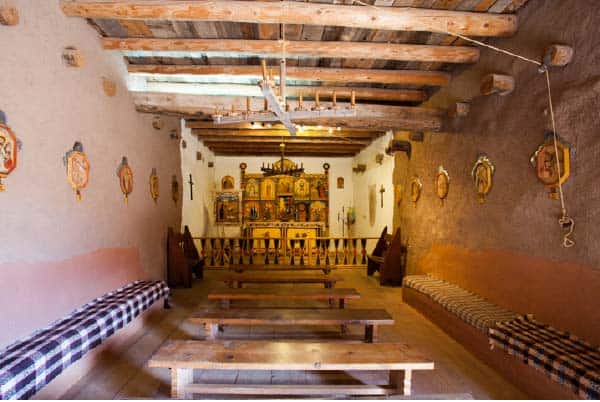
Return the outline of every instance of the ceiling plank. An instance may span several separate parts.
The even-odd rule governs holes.
[[[447,86],[450,80],[450,75],[443,72],[431,71],[397,70],[346,69],[340,68],[299,67],[288,67],[286,73],[287,79],[294,80],[301,80],[336,83],[371,83],[416,85]],[[135,74],[156,75],[214,75],[245,76],[258,79],[262,78],[260,66],[238,65],[141,65],[129,64],[128,71]],[[278,76],[277,70],[275,76]]]
[[[357,117],[327,118],[319,119],[299,120],[303,125],[315,121],[319,124],[331,126],[352,126],[355,120],[363,120],[363,124],[372,121],[366,128],[378,128],[377,121],[393,122],[393,126],[384,125],[385,128],[425,130],[432,131],[440,131],[446,111],[442,109],[415,107],[379,105],[371,105],[358,103],[355,108]],[[205,96],[144,92],[134,92],[133,96],[136,107],[139,111],[152,113],[163,112],[195,116],[210,116],[218,107],[222,110],[230,110],[232,106],[236,110],[240,111],[246,108],[246,97]],[[256,98],[250,98],[250,104],[251,110],[263,110],[263,100]],[[338,103],[339,109],[349,107],[348,103]],[[290,109],[296,109],[297,103],[290,100]],[[313,103],[305,102],[305,108],[311,107]]]
[[[290,133],[284,129],[234,129],[221,127],[221,128],[200,129],[196,128],[192,129],[192,134],[201,137],[214,137],[225,138],[232,137],[265,138],[273,138],[290,137]],[[328,130],[321,130],[303,129],[298,131],[296,138],[338,138],[361,139],[374,139],[386,133],[383,131],[370,131],[338,130],[332,129],[332,133],[329,133]]]
[[[322,100],[331,99],[333,92],[335,91],[337,99],[350,99],[352,90],[355,91],[356,100],[366,100],[392,102],[424,102],[428,97],[427,92],[420,90],[398,90],[360,87],[356,88],[336,86],[286,86],[286,98],[298,98],[301,94],[304,99],[311,99],[315,97],[317,92]],[[212,96],[217,95],[243,96],[254,97],[263,97],[259,87],[255,85],[233,84],[209,84],[187,83],[153,82],[147,82],[144,86],[146,91],[153,92],[174,93]]]
[[[231,146],[247,144],[270,146],[278,146],[282,143],[282,138],[263,138],[233,137],[226,138],[218,137],[203,137],[199,139],[206,145],[210,146],[222,144],[226,146]],[[367,140],[352,140],[341,138],[298,138],[293,137],[285,139],[286,146],[291,144],[304,145],[329,146],[345,145],[362,146],[368,145],[371,141]]]
[[[61,0],[62,11],[68,16],[105,19],[137,19],[160,20],[211,21],[228,21],[232,22],[301,24],[389,30],[422,31],[479,36],[507,36],[515,33],[517,29],[517,18],[513,15],[503,15],[455,11],[391,7],[372,7],[286,1],[275,2],[263,1],[253,1],[250,7],[246,1],[193,0],[147,1],[117,0],[107,1],[73,0]]]
[[[435,62],[452,63],[474,63],[478,61],[480,53],[478,48],[470,46],[447,46],[361,42],[329,41],[305,41],[285,41],[286,56],[343,58],[347,57],[367,59],[381,59],[403,61]],[[212,39],[130,38],[117,38],[112,37],[101,39],[104,49],[111,50],[165,52],[221,52],[242,55],[258,55],[279,58],[283,57],[281,41],[275,40]]]

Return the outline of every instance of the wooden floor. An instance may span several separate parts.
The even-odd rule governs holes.
[[[432,371],[415,372],[413,379],[413,392],[416,399],[421,395],[431,396],[435,394],[460,395],[470,394],[477,399],[522,399],[526,396],[477,359],[447,335],[410,307],[401,303],[401,288],[380,287],[376,278],[367,278],[365,270],[341,269],[336,272],[345,279],[340,286],[357,288],[361,294],[361,299],[347,301],[347,308],[384,308],[391,313],[397,324],[380,327],[380,341],[405,342],[416,347],[435,362],[437,368]],[[65,399],[109,399],[150,398],[165,399],[169,397],[170,377],[167,369],[149,369],[145,364],[156,349],[167,339],[189,339],[199,337],[202,332],[197,325],[184,322],[198,307],[217,306],[216,302],[208,302],[206,295],[211,286],[223,285],[212,278],[216,276],[214,271],[207,271],[205,281],[196,282],[192,289],[174,290],[172,308],[149,322],[144,331],[139,333],[129,345],[102,360],[98,367],[67,391]],[[195,373],[195,380],[228,383],[311,383],[359,381],[370,384],[385,384],[388,379],[378,375],[350,373],[273,372],[267,371],[245,372],[207,372]],[[280,332],[281,328],[262,327],[258,328],[238,327],[227,327],[223,337],[262,337]],[[307,301],[276,302],[270,301],[261,302],[239,301],[236,306],[282,306],[307,306]],[[359,339],[365,328],[350,326],[349,335]],[[309,336],[313,334],[311,329],[285,329]],[[331,333],[317,335],[328,335],[333,338],[338,337],[339,328],[331,327]],[[311,302],[316,307],[327,307],[326,302]],[[295,285],[311,287],[323,285]]]

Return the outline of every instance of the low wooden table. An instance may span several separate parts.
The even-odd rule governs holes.
[[[148,362],[149,367],[167,368],[171,369],[171,394],[172,398],[189,399],[195,394],[266,395],[370,395],[411,394],[412,370],[434,370],[434,363],[407,345],[398,343],[362,344],[330,343],[298,343],[255,341],[217,341],[211,342],[178,340],[165,342]],[[215,384],[193,383],[193,369],[214,370],[268,370],[347,371],[389,371],[389,385],[328,385],[296,384],[292,385],[268,384]]]
[[[365,342],[376,342],[379,325],[394,325],[394,320],[387,311],[379,309],[262,309],[207,309],[193,315],[188,321],[205,325],[206,339],[213,339],[217,337],[219,326],[227,325],[276,326],[341,326],[343,332],[347,325],[365,325]]]
[[[360,295],[356,289],[346,289],[342,288],[336,289],[316,289],[312,288],[302,289],[288,289],[242,288],[238,289],[224,288],[225,289],[211,291],[208,295],[208,300],[220,300],[223,308],[229,308],[232,300],[329,300],[331,306],[335,300],[339,300],[339,308],[344,308],[346,299],[359,299]]]
[[[281,284],[311,284],[323,283],[325,288],[333,288],[338,281],[342,281],[342,278],[334,275],[308,275],[292,274],[272,273],[270,274],[241,273],[237,274],[229,274],[222,277],[221,280],[225,282],[228,286],[241,288],[244,283],[262,283]]]
[[[330,274],[332,270],[336,270],[338,266],[332,265],[289,265],[277,264],[279,265],[271,264],[232,264],[227,267],[230,271],[238,272],[239,273],[249,271],[249,272],[256,271],[271,271],[275,272],[280,271],[286,271],[290,272],[301,271],[321,271],[326,274]]]

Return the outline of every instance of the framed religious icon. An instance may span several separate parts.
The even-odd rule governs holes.
[[[249,179],[246,184],[245,189],[245,199],[259,199],[259,185],[256,179]]]
[[[4,186],[2,182],[17,166],[18,154],[18,143],[16,137],[10,128],[0,122],[0,192],[4,191]]]
[[[338,177],[337,180],[337,188],[340,189],[344,189],[344,178],[342,177]]]
[[[414,177],[411,182],[411,189],[410,187],[411,195],[411,201],[416,204],[420,198],[423,186],[422,182],[419,177]]]
[[[530,160],[531,164],[535,168],[537,177],[549,190],[549,197],[556,200],[559,199],[558,189],[560,185],[564,184],[569,177],[570,173],[570,145],[562,141],[557,134],[555,143],[555,137],[553,132],[547,132],[544,141],[538,148]]]
[[[179,185],[176,174],[172,176],[171,187],[171,192],[172,200],[173,200],[175,204],[177,204],[179,199],[180,194],[179,193]]]
[[[295,182],[294,187],[294,195],[295,199],[301,200],[305,200],[309,199],[310,195],[310,188],[308,180],[304,179],[305,178],[300,178]]]
[[[262,219],[265,221],[270,221],[274,219],[275,219],[276,215],[275,204],[273,201],[267,201],[262,203]]]
[[[302,203],[297,203],[295,207],[295,213],[294,220],[297,222],[305,222],[309,221],[310,215],[309,217],[310,204],[307,202],[300,202]]]
[[[315,201],[310,204],[310,221],[315,222],[325,222],[327,219],[327,208],[325,203],[320,201]]]
[[[153,199],[156,204],[160,194],[159,179],[159,178],[157,174],[156,168],[153,168],[149,179],[149,185],[151,198]]]
[[[235,181],[233,177],[228,175],[229,176],[224,176],[221,181],[221,189],[224,190],[233,190],[235,186]]]
[[[402,201],[403,195],[403,186],[400,184],[396,184],[394,187],[394,195],[396,206],[398,206],[399,207]]]
[[[64,158],[64,162],[66,166],[67,174],[67,180],[75,192],[77,201],[82,199],[81,190],[87,186],[89,179],[89,161],[83,149],[83,145],[79,142],[75,142],[73,149],[67,152]]]
[[[475,163],[471,173],[473,179],[478,201],[483,204],[486,200],[486,197],[490,192],[492,188],[494,171],[495,171],[495,167],[486,155],[480,155]]]
[[[292,195],[294,192],[294,179],[291,177],[282,177],[278,179],[277,192],[279,194],[286,194]]]
[[[264,179],[261,183],[261,193],[260,198],[263,200],[274,200],[275,198],[275,187],[276,189],[275,183],[272,179],[266,178],[268,179]]]
[[[132,193],[134,181],[133,180],[133,174],[132,170],[129,166],[127,157],[123,156],[121,163],[117,171],[117,177],[118,175],[121,190],[124,195],[126,203],[128,200],[128,196]]]
[[[216,194],[215,204],[216,214],[216,224],[237,225],[240,223],[240,198],[238,193],[234,192],[221,192]]]
[[[244,218],[250,220],[256,220],[260,219],[260,205],[259,201],[248,201],[244,203],[244,207],[243,214]]]
[[[440,200],[444,200],[447,196],[449,191],[450,179],[448,172],[446,171],[444,167],[440,165],[438,168],[438,172],[436,176],[435,183],[435,188],[436,194]]]

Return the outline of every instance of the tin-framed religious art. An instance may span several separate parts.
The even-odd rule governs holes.
[[[233,190],[235,186],[235,180],[232,176],[226,175],[228,176],[224,176],[221,181],[221,189],[225,191],[229,190]]]
[[[160,194],[159,178],[157,174],[156,168],[153,168],[149,179],[149,186],[151,198],[153,199],[156,204]]]
[[[495,171],[495,167],[486,155],[482,153],[478,158],[475,163],[471,173],[479,203],[483,203],[486,201],[486,197],[491,191],[493,183],[493,176]]]
[[[12,130],[0,120],[0,192],[5,190],[2,180],[6,178],[17,166],[18,154],[18,141]]]
[[[556,145],[554,132],[549,131],[545,135],[544,141],[538,148],[529,161],[536,170],[536,177],[549,189],[549,197],[555,200],[559,199],[558,189],[560,185],[563,185],[569,177],[570,173],[570,156],[571,146],[565,142],[556,134]]]
[[[132,193],[133,189],[134,181],[133,172],[130,166],[129,166],[127,157],[123,156],[121,163],[118,168],[117,173],[119,180],[121,190],[124,195],[125,202],[128,202],[128,196]]]
[[[72,149],[65,154],[64,161],[67,172],[67,180],[75,192],[76,199],[81,201],[82,197],[81,190],[87,186],[89,179],[89,171],[90,165],[87,156],[84,152],[83,146],[81,142],[75,142]]]
[[[215,201],[216,224],[233,225],[240,225],[240,195],[236,192],[220,192],[216,194]],[[253,213],[258,218],[259,211],[257,202],[254,209],[248,209],[249,214]]]
[[[420,198],[423,186],[423,184],[419,177],[414,176],[411,182],[410,186],[411,196],[411,201],[415,204],[417,203]]]
[[[179,189],[179,185],[176,174],[172,176],[171,187],[171,193],[172,199],[176,205],[178,203],[180,195]]]
[[[449,191],[450,179],[449,175],[447,171],[441,164],[438,168],[438,170],[435,181],[435,187],[436,195],[443,201],[447,196]]]
[[[396,205],[398,208],[401,204],[403,196],[403,187],[401,184],[397,184],[395,185],[394,186],[394,196]]]
[[[344,177],[338,177],[337,180],[337,188],[340,189],[344,189],[345,183]]]

